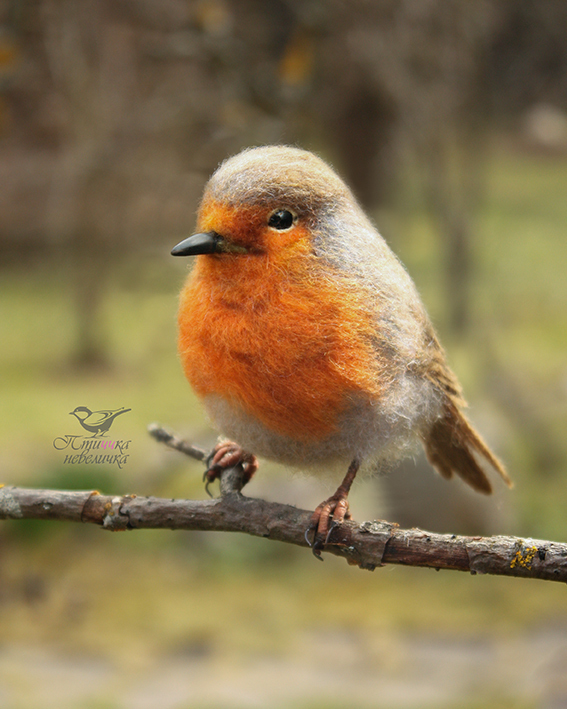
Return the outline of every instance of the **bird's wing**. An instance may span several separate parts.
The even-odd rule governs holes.
[[[96,426],[101,424],[105,422],[110,417],[116,412],[112,410],[101,410],[99,411],[93,412],[88,416],[87,420],[89,425]]]
[[[456,376],[447,364],[445,353],[430,323],[427,322],[423,332],[424,342],[423,354],[418,364],[421,376],[425,378],[439,391],[446,395],[456,407],[466,407],[467,405],[463,395],[461,387]]]
[[[422,376],[430,381],[437,391],[441,393],[442,413],[433,423],[429,431],[423,435],[423,442],[428,460],[444,478],[450,479],[455,473],[478,492],[491,493],[491,486],[485,471],[486,465],[496,470],[509,487],[513,485],[502,463],[491,451],[480,435],[470,423],[462,411],[466,405],[458,380],[446,363],[444,352],[431,326],[428,326],[425,333],[429,340],[425,353],[421,371]]]

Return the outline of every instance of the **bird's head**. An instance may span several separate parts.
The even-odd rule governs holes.
[[[74,411],[68,413],[71,415],[73,415],[80,420],[83,420],[87,418],[92,412],[87,407],[81,406],[80,407],[76,407]]]
[[[266,256],[277,259],[295,253],[313,253],[315,239],[325,231],[325,222],[340,210],[356,204],[351,192],[331,168],[318,157],[304,150],[283,146],[267,146],[246,150],[224,162],[211,177],[205,189],[198,216],[197,232],[174,247],[172,254],[178,256],[211,255],[220,260]]]

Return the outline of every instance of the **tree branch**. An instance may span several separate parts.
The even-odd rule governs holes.
[[[301,546],[308,547],[304,534],[312,513],[292,506],[247,497],[241,494],[243,483],[242,469],[238,466],[224,472],[220,481],[221,496],[207,501],[130,496],[110,496],[94,491],[78,492],[4,487],[0,487],[0,519],[38,519],[93,523],[113,531],[151,528],[239,532]],[[345,558],[349,564],[371,570],[385,564],[394,564],[466,571],[473,573],[513,576],[567,582],[567,544],[548,541],[499,536],[486,538],[432,533],[417,529],[404,530],[391,523],[380,521],[358,523],[349,520],[334,529],[325,551]],[[189,445],[156,425],[150,428],[151,435],[169,446],[199,459],[206,458],[205,452]]]

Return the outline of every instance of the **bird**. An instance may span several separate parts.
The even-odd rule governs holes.
[[[81,426],[87,431],[93,434],[92,438],[100,435],[104,435],[110,428],[116,417],[131,410],[123,407],[116,410],[102,410],[94,412],[83,406],[78,406],[69,414],[75,416],[78,420]]]
[[[206,184],[198,211],[196,232],[172,248],[173,255],[196,257],[180,295],[178,313],[178,348],[184,372],[212,422],[224,437],[214,448],[205,477],[208,485],[226,468],[242,462],[248,481],[258,468],[258,456],[307,471],[342,479],[335,492],[314,509],[305,535],[316,556],[330,543],[333,529],[351,517],[347,495],[357,474],[387,469],[422,445],[430,463],[444,479],[457,475],[478,492],[488,494],[493,490],[487,473],[491,468],[511,487],[506,469],[465,416],[465,399],[411,277],[360,206],[350,189],[331,166],[312,152],[283,144],[248,148],[222,162]]]

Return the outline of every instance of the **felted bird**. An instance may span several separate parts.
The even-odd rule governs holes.
[[[349,518],[348,493],[358,470],[374,471],[413,453],[417,442],[422,444],[432,466],[447,480],[456,474],[478,492],[491,493],[487,470],[494,470],[511,486],[506,470],[463,414],[465,401],[411,278],[360,207],[349,188],[323,160],[309,152],[284,145],[248,149],[222,163],[207,183],[199,210],[196,233],[173,248],[173,256],[196,256],[194,267],[182,291],[179,306],[179,350],[185,374],[217,429],[238,443],[220,442],[216,448],[206,477],[210,483],[221,469],[242,461],[250,478],[258,466],[254,454],[302,469],[313,469],[322,475],[345,474],[335,493],[316,508],[306,534],[317,555],[329,540],[329,529]]]

